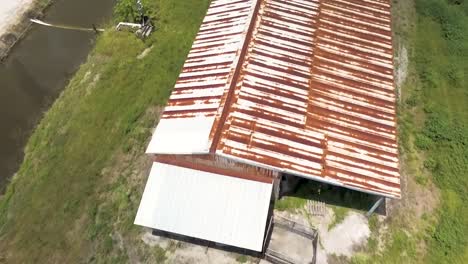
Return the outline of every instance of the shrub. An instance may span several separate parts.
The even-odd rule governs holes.
[[[428,158],[424,161],[424,167],[430,171],[434,171],[433,172],[437,169],[437,162],[434,158],[430,157]]]
[[[137,0],[118,0],[118,1],[114,9],[114,16],[117,20],[121,21],[132,22],[140,22],[140,10],[138,10]],[[142,6],[142,11],[144,15],[149,17],[152,19],[157,19],[157,10],[160,10],[156,6],[156,1],[146,0],[141,0]]]
[[[423,150],[427,150],[431,147],[432,143],[433,143],[431,139],[426,136],[422,134],[417,134],[415,138],[415,146],[419,149]]]

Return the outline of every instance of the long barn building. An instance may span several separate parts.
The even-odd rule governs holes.
[[[389,198],[401,198],[396,123],[396,100],[393,72],[393,59],[390,0],[213,0],[208,10],[147,150],[153,156],[154,162],[135,221],[138,225],[256,251],[262,251],[266,225],[272,192],[277,186],[282,174],[291,175]]]

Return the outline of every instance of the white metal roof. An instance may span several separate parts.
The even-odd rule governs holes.
[[[265,229],[272,189],[272,184],[248,180],[154,162],[135,220],[135,224],[161,230],[242,248],[258,251],[262,250]]]
[[[211,142],[209,138],[211,127],[214,121],[214,117],[207,117],[199,116],[199,117],[180,119],[161,119],[155,131],[151,141],[147,149],[146,153],[151,154],[201,154],[208,153],[210,148]]]

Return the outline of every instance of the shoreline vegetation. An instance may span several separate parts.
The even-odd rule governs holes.
[[[147,177],[150,159],[143,153],[158,117],[159,109],[164,105],[172,89],[208,7],[210,0],[183,1],[163,0],[151,1],[157,30],[143,42],[130,32],[117,32],[110,28],[98,36],[95,48],[35,129],[26,146],[24,161],[8,186],[5,195],[0,198],[0,259],[7,263],[71,263],[82,262],[115,263],[141,262],[146,263],[161,263],[166,254],[163,250],[144,244],[141,239],[142,228],[132,225]]]
[[[352,258],[351,263],[468,263],[468,189],[468,114],[466,106],[468,99],[468,2],[452,0],[401,0],[392,1],[395,57],[395,72],[404,77],[399,88],[398,116],[402,182],[402,201],[391,202],[391,214],[383,221],[370,220],[372,233],[366,249]]]
[[[109,30],[99,36],[95,48],[34,131],[26,147],[24,162],[8,187],[5,195],[0,198],[0,263],[73,263],[80,262],[103,263],[164,263],[179,246],[177,242],[166,250],[157,246],[151,247],[142,241],[143,228],[132,225],[152,161],[143,153],[161,110],[167,100],[208,7],[210,0],[177,1],[167,0],[147,0],[155,17],[157,31],[148,39],[143,42],[130,33]],[[392,214],[382,220],[375,216],[370,219],[371,236],[366,246],[350,259],[344,258],[345,263],[468,263],[468,203],[468,113],[465,106],[468,101],[468,63],[468,2],[445,0],[394,0],[393,5],[396,67],[395,71],[406,76],[402,82],[398,110],[402,174],[403,200],[390,202]]]
[[[26,7],[19,7],[17,8],[22,9],[15,14],[14,21],[10,21],[7,25],[4,25],[4,29],[0,32],[0,62],[6,59],[10,53],[17,43],[23,39],[29,30],[32,24],[30,21],[30,18],[42,18],[48,7],[52,4],[53,0],[32,0],[27,4],[30,4]]]

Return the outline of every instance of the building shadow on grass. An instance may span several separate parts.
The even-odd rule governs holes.
[[[307,200],[322,202],[328,205],[343,207],[361,211],[365,213],[377,202],[380,196],[370,194],[328,184],[306,179],[300,178],[293,188],[289,188],[289,191],[281,194],[281,200],[285,197],[295,197]],[[386,205],[385,200],[378,208],[375,213],[382,215],[386,215]],[[284,177],[294,177],[296,176],[286,176]]]

